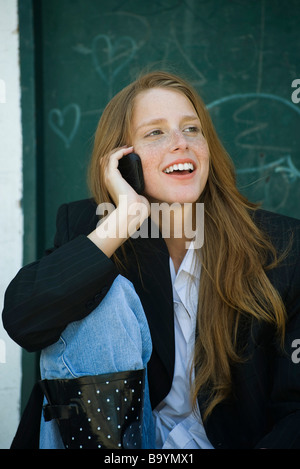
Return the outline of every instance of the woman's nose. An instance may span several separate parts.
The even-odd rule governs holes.
[[[188,148],[188,144],[187,140],[185,136],[182,132],[178,130],[174,130],[172,133],[171,138],[171,150],[174,151],[184,150]]]

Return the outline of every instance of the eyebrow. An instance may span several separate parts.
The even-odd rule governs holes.
[[[148,127],[155,125],[158,125],[166,122],[168,120],[164,118],[157,118],[143,123],[136,128],[136,131],[140,130],[141,128]],[[196,121],[200,122],[200,120],[198,116],[196,115],[184,115],[181,120],[182,122],[189,121]]]

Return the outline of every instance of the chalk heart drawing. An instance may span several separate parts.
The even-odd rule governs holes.
[[[80,114],[81,114],[79,106],[74,103],[72,103],[67,106],[61,110],[59,109],[52,109],[49,113],[49,124],[52,129],[63,141],[66,147],[66,148],[70,148],[71,143],[75,136],[77,132],[80,122]]]
[[[93,39],[92,50],[93,63],[97,72],[106,83],[110,83],[120,72],[134,57],[138,48],[134,39],[128,36],[121,36],[113,41],[110,37],[104,34],[100,34]]]

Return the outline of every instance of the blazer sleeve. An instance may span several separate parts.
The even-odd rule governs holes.
[[[273,425],[272,430],[259,441],[255,448],[284,449],[300,449],[300,361],[299,359],[300,355],[295,348],[295,345],[299,350],[300,334],[300,223],[296,241],[297,249],[293,252],[294,256],[293,264],[295,265],[294,271],[291,279],[289,291],[285,300],[286,308],[288,316],[286,328],[284,351],[278,354],[274,362],[274,370],[270,400],[270,408],[273,419]]]
[[[53,249],[48,250],[45,255],[39,260],[21,268],[6,290],[2,317],[4,327],[11,338],[21,346],[29,351],[37,351],[57,341],[61,333],[69,323],[83,318],[91,312],[102,300],[118,273],[115,264],[83,234],[75,235],[68,218],[68,205],[64,204],[59,210],[57,216],[57,230]],[[72,235],[70,240],[70,231]]]

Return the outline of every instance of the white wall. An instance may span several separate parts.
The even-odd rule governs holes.
[[[23,231],[23,216],[21,207],[22,187],[22,143],[20,97],[19,43],[18,26],[17,0],[0,0],[0,313],[3,308],[3,297],[7,285],[21,267],[22,261]],[[21,369],[21,349],[10,340],[3,328],[1,319],[0,324],[0,448],[4,449],[9,447],[17,427],[19,419],[20,405]]]

